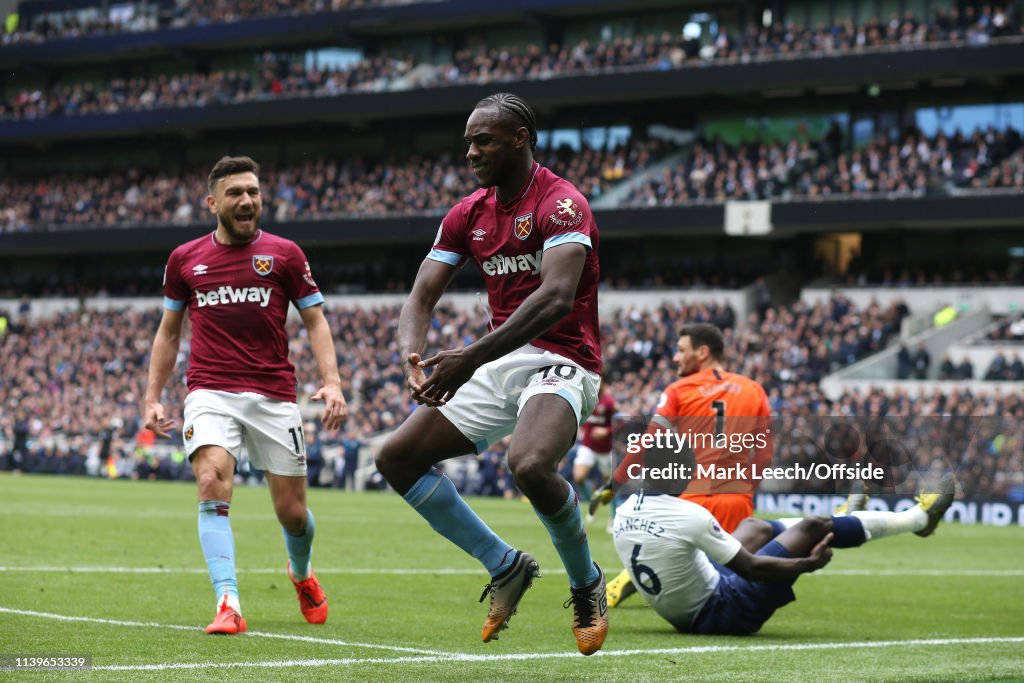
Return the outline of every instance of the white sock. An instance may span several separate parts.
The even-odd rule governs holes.
[[[217,607],[218,611],[225,602],[230,608],[234,609],[240,616],[241,612],[240,603],[238,597],[227,592],[218,602]]]
[[[919,506],[915,506],[899,513],[878,511],[856,511],[851,514],[861,520],[866,534],[866,540],[870,540],[898,534],[919,531],[927,526],[928,520],[927,513]]]

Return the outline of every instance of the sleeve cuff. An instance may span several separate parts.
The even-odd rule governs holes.
[[[169,310],[176,311],[182,311],[185,307],[185,302],[180,300],[176,300],[166,296],[164,298],[164,308]]]
[[[458,266],[461,262],[463,258],[462,255],[434,248],[428,253],[427,258],[454,266]]]
[[[326,301],[321,291],[315,293],[297,300],[295,302],[296,307],[301,310],[313,306],[322,304]]]
[[[558,234],[550,238],[545,241],[543,247],[545,251],[553,247],[568,243],[576,243],[583,244],[586,248],[588,252],[592,250],[592,243],[590,237],[585,234],[577,232]]]

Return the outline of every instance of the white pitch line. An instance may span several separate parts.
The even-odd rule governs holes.
[[[282,634],[254,631],[248,631],[244,635],[250,637],[261,637],[369,649],[375,649],[434,656],[448,656],[442,651],[369,643],[355,642],[342,640],[290,634]],[[73,616],[51,613],[0,607],[0,613],[6,613],[65,621],[94,623],[123,626],[154,628],[200,632],[199,627],[182,625],[109,619],[91,617]]]
[[[219,663],[213,662],[94,666],[93,670],[110,671],[153,671],[177,669],[258,668],[297,668],[370,664],[384,664],[460,662],[467,663],[479,662],[566,659],[577,659],[583,656],[573,652],[554,652],[547,653],[470,654],[456,653],[417,657],[288,660],[258,662],[233,662]],[[898,641],[812,643],[744,646],[722,645],[600,651],[594,656],[609,657],[627,657],[637,655],[671,655],[824,650],[862,649],[952,645],[974,645],[1016,643],[1024,643],[1023,637],[952,638],[942,639],[915,639]]]
[[[809,576],[955,576],[1006,577],[1024,576],[1024,569],[888,569],[827,569],[809,574]],[[0,566],[0,572],[57,573],[115,573],[138,574],[206,574],[208,569],[200,567],[177,568],[157,567],[52,566]],[[465,568],[440,568],[436,569],[416,568],[326,568],[316,567],[317,575],[336,574],[369,575],[482,575],[484,570]],[[280,568],[238,568],[237,574],[284,574]],[[562,568],[544,569],[544,574],[565,574]]]
[[[80,573],[175,574],[208,574],[208,569],[201,567],[174,568],[162,567],[114,567],[92,566],[0,566],[0,572]],[[486,575],[484,569],[456,568],[427,569],[419,568],[397,569],[353,568],[327,568],[315,567],[317,575],[331,574],[384,575],[429,575],[433,574],[454,575]],[[240,574],[284,574],[283,568],[239,568],[235,571]],[[545,572],[550,574],[564,573],[564,569]]]

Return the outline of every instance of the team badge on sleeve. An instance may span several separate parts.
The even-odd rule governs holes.
[[[304,262],[305,267],[305,271],[303,275],[303,279],[312,287],[317,287],[311,273],[311,269],[308,261]]]
[[[528,213],[515,218],[515,235],[519,240],[524,240],[529,236],[532,231],[532,213]]]
[[[188,425],[184,431],[184,437],[185,441],[189,441],[193,438],[194,434],[194,430],[192,425]]]
[[[725,533],[722,529],[718,524],[716,520],[712,518],[709,522],[709,530],[710,534],[716,538],[721,539],[725,539]]]
[[[267,276],[273,271],[274,263],[274,257],[271,255],[254,255],[252,258],[252,265],[255,272],[261,276]]]
[[[556,202],[557,210],[549,216],[549,220],[556,225],[560,227],[574,227],[583,220],[584,214],[570,196]]]

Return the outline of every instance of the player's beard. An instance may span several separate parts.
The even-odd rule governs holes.
[[[254,206],[249,214],[252,217],[248,223],[241,223],[237,221],[235,217],[238,212],[225,210],[218,213],[218,220],[233,243],[243,243],[252,239],[259,226],[260,210]]]
[[[685,362],[677,366],[678,376],[682,378],[692,375],[699,371],[699,364],[695,363],[687,363]]]

